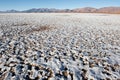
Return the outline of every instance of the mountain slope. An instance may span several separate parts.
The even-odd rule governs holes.
[[[72,13],[70,12],[77,13],[111,13],[120,14],[120,7],[105,7],[97,9],[95,8],[90,7],[86,7],[84,8],[78,8],[70,10],[71,9],[57,9],[53,8],[49,9],[50,8],[33,8],[28,10],[20,11],[14,10],[0,11],[0,13],[58,13],[56,12],[62,13],[60,12],[65,13]]]

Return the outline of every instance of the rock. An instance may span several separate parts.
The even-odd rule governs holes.
[[[72,55],[73,54],[76,54],[78,52],[74,50],[71,50]]]
[[[105,70],[101,72],[104,74],[107,74],[109,77],[111,74],[111,73]]]
[[[89,62],[89,67],[92,68],[96,65],[92,62]]]
[[[63,76],[67,77],[69,74],[69,72],[68,71],[64,71],[62,72]]]
[[[9,66],[12,67],[16,66],[16,64],[14,63],[10,63]]]
[[[7,75],[7,72],[3,74],[0,78],[0,80],[5,80]]]
[[[83,80],[88,80],[88,78],[86,76],[87,70],[83,69],[81,70],[83,71],[81,75]]]
[[[71,77],[71,80],[75,80],[73,78],[73,74],[74,73],[70,72],[69,73]]]
[[[55,55],[55,52],[51,52],[51,50],[49,54],[51,56]]]
[[[2,58],[2,54],[0,54],[0,58]]]

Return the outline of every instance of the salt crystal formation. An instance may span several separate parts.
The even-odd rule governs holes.
[[[67,14],[61,13],[50,13],[52,14],[46,13],[41,14],[35,13],[37,14],[33,13],[27,14],[22,13],[20,14],[0,14],[0,80],[119,80],[120,78],[120,15],[106,14],[79,14],[73,13],[74,14],[65,13]]]

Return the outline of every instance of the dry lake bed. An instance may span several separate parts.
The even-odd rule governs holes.
[[[116,14],[108,14],[74,13],[8,13],[2,14],[0,14],[0,80],[120,80],[120,15]]]

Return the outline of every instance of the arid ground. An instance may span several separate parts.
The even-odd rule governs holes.
[[[2,13],[0,15],[0,80],[120,80],[120,15],[118,14],[112,14],[78,13],[4,13],[6,14]]]

